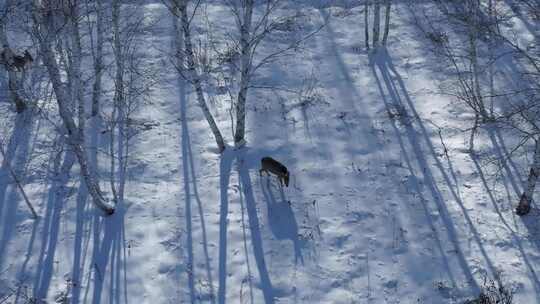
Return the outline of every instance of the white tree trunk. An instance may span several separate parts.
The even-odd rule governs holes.
[[[382,41],[382,45],[385,46],[386,46],[387,41],[389,32],[389,27],[391,8],[391,0],[386,0],[385,13],[386,13],[385,18],[385,24],[383,37]]]
[[[117,169],[118,181],[116,191],[118,201],[123,201],[125,192],[126,176],[128,162],[129,140],[127,136],[128,106],[128,100],[126,100],[125,77],[125,64],[127,59],[123,50],[123,39],[127,40],[131,37],[121,37],[120,19],[121,5],[120,0],[114,0],[112,13],[113,37],[114,55],[116,64],[115,83],[114,105],[116,109],[115,114],[115,120],[118,132],[116,155],[117,153],[118,163],[117,168],[112,167],[114,173]],[[113,129],[110,134],[114,133]],[[111,140],[111,147],[113,145]]]
[[[373,47],[376,48],[379,46],[379,42],[380,22],[380,0],[375,0],[374,9],[374,15],[373,34]]]
[[[34,19],[34,32],[38,40],[40,50],[42,55],[43,63],[47,69],[55,94],[60,116],[67,133],[67,139],[74,152],[77,157],[81,173],[86,184],[88,190],[98,208],[102,209],[105,213],[110,214],[114,213],[114,208],[108,204],[101,191],[98,182],[91,174],[88,166],[87,155],[84,148],[81,135],[73,117],[74,117],[70,107],[70,100],[64,83],[62,83],[59,69],[53,52],[49,42],[50,37],[45,38],[43,35],[42,27],[46,27],[46,23],[50,24],[49,20],[42,20],[44,16],[39,13],[43,11],[36,3]],[[53,31],[47,31],[49,34]]]
[[[202,87],[202,83],[197,71],[192,44],[189,20],[187,13],[187,0],[177,0],[175,2],[181,21],[183,31],[184,39],[185,54],[188,66],[189,81],[193,84],[196,92],[198,103],[208,123],[215,138],[220,153],[225,150],[225,143],[217,125],[206,103]]]
[[[94,64],[95,78],[93,86],[92,105],[91,115],[96,116],[99,114],[101,93],[103,65],[103,48],[104,38],[103,40],[104,24],[103,9],[102,0],[96,0],[97,27],[96,28],[96,49],[95,53]]]
[[[72,52],[70,69],[71,68],[70,79],[72,94],[72,100],[76,102],[78,111],[78,126],[81,145],[85,145],[84,133],[85,131],[85,102],[83,96],[83,90],[81,82],[82,77],[81,74],[81,67],[82,55],[81,40],[79,28],[79,14],[78,1],[75,1],[70,4],[70,18],[71,40]]]
[[[531,204],[533,199],[533,196],[538,178],[540,174],[540,140],[537,139],[536,142],[533,163],[530,170],[528,178],[526,187],[520,199],[520,201],[516,209],[516,213],[519,215],[524,215],[528,214],[531,208]]]
[[[104,25],[103,6],[103,0],[96,0],[96,38],[95,53],[93,53],[94,73],[95,77],[92,90],[91,113],[90,125],[88,129],[90,133],[89,140],[89,151],[90,155],[89,162],[92,176],[96,179],[99,179],[99,174],[98,170],[99,166],[98,149],[100,133],[102,126],[102,119],[100,113],[100,106],[102,90],[103,58],[103,53],[104,33],[105,29]],[[92,47],[94,49],[93,44]]]
[[[469,26],[469,37],[470,59],[473,72],[472,78],[473,84],[472,88],[473,92],[473,100],[475,108],[478,113],[484,122],[488,120],[489,116],[485,108],[480,82],[479,75],[478,57],[477,42],[478,37],[477,34],[476,22],[477,18],[475,15],[479,13],[475,10],[479,8],[474,7],[471,15],[473,19]]]
[[[124,112],[125,108],[124,83],[124,61],[120,31],[120,6],[121,4],[119,0],[112,1],[112,15],[113,37],[113,51],[116,65],[114,93],[113,127],[111,131],[111,178],[111,184],[115,201],[123,200],[123,192],[125,181],[123,173],[125,159],[123,150],[125,118]],[[114,150],[114,134],[116,131],[114,127],[118,130],[118,141],[117,151]],[[119,176],[117,186],[115,182],[115,176]],[[113,161],[118,158],[118,165]]]
[[[251,49],[251,27],[254,3],[253,0],[245,0],[243,3],[243,17],[241,21],[240,28],[241,65],[240,69],[241,75],[239,91],[236,106],[236,113],[237,117],[236,122],[236,127],[234,139],[236,145],[242,145],[245,141],[246,102],[248,89],[250,81],[251,67],[251,58],[252,54]]]
[[[365,38],[365,45],[367,50],[371,49],[370,48],[369,43],[369,0],[366,0],[364,6],[364,22],[365,32],[364,30]]]

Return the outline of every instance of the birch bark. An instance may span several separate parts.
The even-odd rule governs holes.
[[[72,100],[76,101],[78,114],[78,126],[81,145],[85,145],[84,133],[85,131],[85,104],[83,96],[83,90],[81,82],[81,67],[82,55],[81,38],[79,28],[79,14],[78,1],[73,1],[70,5],[70,18],[71,42],[72,52],[70,68],[71,68],[70,78],[72,93]]]
[[[103,9],[102,0],[96,0],[96,15],[97,19],[96,32],[96,50],[95,54],[94,63],[95,78],[93,86],[92,104],[91,115],[96,117],[99,113],[100,107],[100,102],[102,82],[103,62],[103,46],[104,38],[103,40],[104,24]]]
[[[175,5],[180,19],[184,37],[184,42],[185,54],[188,66],[188,76],[190,83],[194,86],[198,103],[207,121],[214,136],[220,153],[225,150],[225,144],[220,131],[207,105],[203,92],[201,79],[197,71],[191,38],[190,21],[187,14],[187,0],[176,0]]]
[[[241,21],[240,28],[241,65],[240,68],[241,75],[239,91],[236,106],[236,113],[237,117],[235,135],[234,137],[235,145],[240,146],[245,143],[245,132],[246,110],[246,102],[250,79],[252,66],[251,63],[251,28],[254,0],[245,0],[243,4],[243,17]]]
[[[385,13],[385,24],[383,37],[382,41],[382,45],[385,46],[386,46],[387,41],[389,32],[389,27],[391,8],[391,0],[386,0]]]
[[[43,63],[46,68],[54,90],[59,113],[65,129],[68,142],[76,156],[80,167],[80,172],[95,205],[107,214],[114,214],[114,207],[109,204],[103,195],[98,182],[90,173],[88,165],[88,158],[82,140],[80,130],[75,122],[73,113],[70,107],[70,98],[65,85],[61,80],[60,71],[53,51],[49,43],[50,37],[44,36],[43,29],[47,27],[48,22],[47,18],[50,18],[51,14],[38,13],[43,11],[39,4],[35,2],[34,15],[34,33],[38,41],[40,51],[42,55]],[[46,29],[47,35],[54,32]]]
[[[367,0],[365,1],[364,10],[364,26],[365,32],[364,30],[365,36],[365,45],[367,50],[371,49],[370,48],[369,41],[369,0]]]
[[[375,0],[374,7],[374,15],[373,34],[373,46],[375,49],[379,46],[380,18],[380,5],[379,0]]]
[[[540,174],[540,140],[536,140],[534,156],[533,165],[532,163],[528,178],[526,187],[520,199],[520,201],[516,209],[516,213],[521,216],[528,214],[531,208],[531,204],[533,199],[533,196],[538,178]]]

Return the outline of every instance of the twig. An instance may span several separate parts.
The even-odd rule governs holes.
[[[0,152],[10,173],[22,195],[24,199],[32,214],[34,219],[35,219],[39,218],[36,212],[28,198],[17,176],[6,157],[5,152],[3,148],[3,143],[0,139]]]

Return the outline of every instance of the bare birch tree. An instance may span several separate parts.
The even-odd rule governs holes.
[[[516,214],[521,216],[525,215],[529,213],[531,208],[531,203],[533,199],[533,196],[538,178],[540,175],[540,140],[537,139],[535,143],[535,147],[533,159],[525,188],[520,198],[519,204],[516,208]]]
[[[55,28],[51,28],[54,23],[52,11],[55,8],[55,4],[48,1],[41,3],[35,1],[33,7],[34,34],[38,42],[40,51],[52,85],[56,98],[59,114],[62,120],[68,142],[76,156],[80,167],[81,174],[95,205],[107,214],[112,214],[114,211],[114,207],[110,205],[104,196],[100,188],[99,182],[96,177],[91,174],[88,164],[88,157],[84,143],[84,138],[80,128],[75,121],[72,107],[73,101],[66,85],[62,80],[61,74],[56,57],[51,45],[51,41],[55,40],[54,36],[58,33]]]
[[[385,7],[385,21],[384,32],[382,41],[382,45],[385,46],[386,46],[388,38],[390,21],[391,7],[391,1],[393,0],[386,0]]]
[[[487,123],[496,119],[487,111],[486,86],[487,78],[485,73],[494,62],[487,59],[485,52],[489,49],[482,34],[489,30],[496,25],[485,18],[481,18],[481,6],[477,0],[469,0],[457,2],[450,2],[439,0],[435,0],[439,10],[441,19],[437,22],[431,19],[439,18],[435,12],[432,17],[426,15],[420,18],[412,7],[411,11],[416,19],[416,23],[433,43],[436,55],[441,57],[449,70],[455,76],[447,78],[441,85],[441,93],[455,97],[470,108],[475,116],[474,126],[471,132],[470,148],[473,149],[474,135],[480,123]],[[455,33],[449,33],[442,29],[443,23],[448,28],[452,28]],[[420,19],[426,19],[425,25],[421,25]],[[455,35],[449,40],[449,34]]]
[[[364,25],[365,45],[367,50],[371,49],[370,48],[369,39],[369,33],[370,29],[369,24],[369,17],[370,7],[373,6],[373,23],[372,28],[373,34],[373,38],[372,44],[375,49],[381,46],[386,46],[388,38],[389,33],[389,29],[391,17],[391,0],[384,0],[385,13],[385,17],[383,31],[383,35],[382,40],[380,39],[381,31],[381,0],[373,0],[374,2],[372,4],[371,0],[367,0],[364,4]]]
[[[107,32],[105,21],[103,0],[86,0],[86,6],[88,11],[86,15],[89,35],[90,46],[93,61],[94,81],[92,86],[91,107],[91,112],[88,129],[89,133],[88,145],[89,155],[89,162],[91,173],[95,178],[99,178],[98,167],[99,169],[98,145],[103,123],[103,118],[101,114],[101,102],[103,93],[102,84],[102,79],[105,69],[103,62],[104,56],[103,48],[104,44],[104,37]],[[95,24],[91,21],[92,11],[95,12]]]
[[[96,22],[96,39],[95,46],[94,63],[94,69],[95,77],[93,87],[92,100],[91,115],[95,117],[95,116],[99,115],[101,94],[102,92],[102,77],[104,68],[103,65],[103,55],[104,33],[105,29],[104,24],[103,0],[95,0]]]
[[[473,112],[475,117],[469,142],[469,150],[474,154],[474,138],[483,123],[497,122],[494,127],[505,126],[500,132],[510,133],[512,146],[504,157],[509,158],[499,160],[502,168],[507,167],[504,163],[519,156],[518,149],[523,148],[524,154],[533,154],[528,173],[527,181],[523,187],[523,191],[518,190],[519,202],[515,210],[519,216],[529,214],[540,169],[540,107],[539,99],[540,85],[540,60],[535,49],[537,42],[534,37],[528,43],[526,39],[518,39],[506,21],[512,21],[513,13],[504,12],[503,3],[489,0],[486,7],[482,1],[472,0],[452,2],[436,0],[437,7],[443,17],[423,15],[425,19],[433,18],[438,21],[428,20],[429,27],[425,30],[427,37],[437,45],[436,52],[444,58],[455,76],[448,80],[452,83],[443,89],[443,93],[450,95],[465,103]],[[503,76],[509,72],[502,69],[497,70],[496,60],[502,57],[512,63],[514,69],[508,79]],[[513,8],[532,10],[524,19],[535,15],[538,6],[530,6],[530,1],[516,1]],[[498,73],[503,77],[495,89],[493,76]],[[511,47],[502,51],[503,43]],[[510,77],[514,82],[507,83]],[[446,26],[446,33],[441,26]],[[527,148],[533,146],[532,152]],[[496,46],[499,53],[495,53]],[[509,169],[505,169],[510,174]]]
[[[382,0],[374,0],[374,12],[373,33],[373,46],[374,48],[378,48],[380,41],[379,43],[380,23],[380,1]]]
[[[124,111],[124,61],[122,43],[120,35],[120,0],[113,0],[112,5],[113,48],[113,52],[116,66],[114,81],[113,112],[111,119],[112,123],[112,127],[110,131],[110,141],[109,145],[111,157],[110,159],[111,163],[111,175],[110,180],[113,197],[118,201],[119,196],[123,198],[123,173],[124,155],[122,149],[123,145],[122,138],[125,132],[124,127],[125,125],[123,109]],[[115,178],[117,169],[115,164],[116,160],[115,153],[115,127],[119,128],[118,129],[119,142],[118,146],[119,178],[119,183],[122,189],[117,189],[116,184],[116,178]]]
[[[534,149],[533,156],[528,175],[527,182],[524,186],[523,192],[520,197],[519,202],[516,208],[516,214],[522,216],[526,215],[530,212],[537,181],[540,174],[540,70],[540,54],[535,50],[536,39],[530,42],[531,45],[524,45],[502,33],[498,29],[490,32],[495,36],[509,46],[515,51],[517,59],[523,62],[521,69],[521,73],[524,80],[520,82],[524,85],[518,92],[524,94],[512,94],[516,101],[511,101],[511,108],[512,110],[508,116],[508,121],[512,121],[511,127],[526,135],[522,143],[530,142],[534,142]],[[530,3],[526,1],[518,1],[528,10],[532,10],[530,17],[540,13],[538,6],[530,6]]]
[[[236,103],[236,125],[234,139],[235,145],[242,145],[245,141],[246,104],[246,101],[251,74],[252,65],[251,61],[253,56],[251,49],[255,47],[253,44],[251,31],[254,1],[252,0],[241,0],[242,5],[240,9],[236,8],[235,16],[236,16],[240,32],[240,82],[237,100]]]
[[[235,19],[239,35],[239,39],[240,63],[239,67],[240,77],[238,85],[238,93],[235,101],[236,119],[236,126],[234,136],[235,146],[241,146],[245,144],[246,123],[246,107],[248,96],[248,91],[252,85],[253,74],[262,67],[274,62],[285,55],[290,55],[290,52],[295,50],[305,41],[320,31],[324,24],[317,28],[313,31],[291,41],[283,47],[277,47],[259,59],[258,49],[265,40],[265,39],[282,27],[283,23],[288,21],[291,17],[284,17],[274,16],[279,9],[282,1],[278,0],[269,0],[258,2],[260,10],[259,18],[252,20],[256,2],[252,0],[231,0],[226,2],[230,9]]]
[[[111,174],[110,181],[112,191],[115,201],[122,202],[125,196],[126,179],[130,156],[132,139],[142,131],[151,129],[154,125],[151,121],[147,122],[133,118],[140,106],[145,100],[151,88],[156,83],[155,69],[145,66],[144,62],[139,59],[143,49],[139,37],[148,25],[143,25],[142,18],[144,18],[141,6],[134,6],[122,7],[121,0],[112,0],[112,46],[115,69],[114,76],[114,88],[112,110],[108,121],[110,140],[109,144],[110,162],[110,170]]]
[[[82,75],[81,69],[82,55],[81,36],[79,26],[80,22],[79,5],[78,1],[71,1],[66,4],[67,6],[68,4],[67,13],[69,21],[71,49],[69,81],[70,81],[71,95],[71,100],[76,103],[77,115],[78,119],[77,120],[81,145],[85,146],[85,123],[86,119],[85,114],[85,102],[83,96],[83,89],[81,81]]]
[[[365,45],[367,50],[371,49],[370,48],[369,39],[369,13],[370,1],[368,0],[366,0],[364,4],[364,25]]]
[[[202,111],[204,116],[208,123],[216,141],[217,146],[220,153],[225,150],[225,143],[222,135],[208,106],[204,93],[202,80],[197,68],[191,35],[191,20],[188,16],[188,6],[189,0],[170,0],[170,2],[163,2],[169,7],[171,12],[178,18],[178,22],[180,23],[184,40],[183,49],[178,49],[175,56],[185,56],[187,66],[176,66],[178,72],[194,87],[198,104]],[[197,1],[194,10],[193,15],[194,15],[198,6],[200,1]],[[182,48],[181,44],[177,44],[177,48]]]

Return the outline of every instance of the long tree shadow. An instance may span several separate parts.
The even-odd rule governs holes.
[[[434,201],[438,211],[441,216],[449,238],[456,254],[458,262],[464,275],[473,292],[476,293],[480,290],[473,276],[469,265],[463,254],[459,241],[459,236],[447,207],[442,193],[437,183],[421,145],[421,141],[417,134],[422,135],[422,138],[436,162],[436,165],[448,186],[455,200],[459,205],[485,259],[494,274],[492,263],[484,250],[474,226],[463,205],[458,193],[440,161],[436,156],[435,150],[427,132],[414,106],[402,79],[394,67],[391,58],[387,53],[386,49],[381,49],[376,53],[370,55],[370,65],[389,116],[395,118],[390,121],[402,150],[402,154],[405,159],[409,172],[413,180],[414,189],[420,197],[423,207],[426,219],[431,229],[435,234],[438,249],[444,263],[445,268],[452,282],[454,288],[458,287],[453,269],[445,252],[441,235],[440,235],[429,211],[428,201]],[[424,181],[432,198],[429,200],[424,196],[418,186],[420,179]],[[399,123],[405,130],[403,135],[396,119],[399,119]],[[413,155],[409,155],[407,146],[412,147]],[[415,122],[420,132],[415,129]],[[413,164],[413,157],[417,159]]]
[[[503,137],[500,130],[497,127],[487,129],[492,146],[493,147],[505,173],[505,177],[508,181],[512,187],[515,197],[514,201],[517,201],[521,193],[521,189],[520,185],[524,185],[524,181],[520,175],[520,171],[517,167],[511,156],[512,156],[506,145]],[[505,187],[507,188],[507,192],[509,197],[511,192],[509,188],[505,182]]]
[[[89,281],[93,272],[92,303],[98,304],[104,299],[103,290],[106,285],[109,294],[105,294],[105,298],[111,303],[120,303],[123,299],[123,302],[128,303],[127,265],[127,255],[125,235],[125,216],[131,204],[128,200],[125,200],[125,187],[127,180],[128,156],[126,150],[130,142],[126,142],[124,136],[125,128],[120,124],[117,139],[117,143],[116,154],[111,157],[119,157],[120,161],[117,168],[111,174],[116,176],[116,183],[114,183],[117,190],[115,213],[107,217],[103,217],[99,210],[94,210],[93,231],[93,243],[91,263],[88,266]],[[90,288],[87,288],[84,300],[86,303]],[[97,169],[97,162],[93,164]]]
[[[104,286],[107,286],[109,292],[106,297],[110,303],[120,303],[123,295],[123,301],[127,304],[128,300],[126,265],[126,257],[124,225],[125,215],[130,206],[120,201],[116,206],[114,214],[106,217],[101,216],[99,209],[94,211],[93,234],[93,249],[91,262],[88,266],[89,280],[93,278],[92,303],[101,303],[103,300],[103,292]],[[88,293],[91,289],[88,281],[84,302],[87,302]],[[92,278],[89,277],[93,274]]]
[[[176,80],[178,91],[181,128],[181,154],[183,175],[184,203],[184,207],[186,242],[185,254],[186,256],[185,269],[178,268],[177,275],[179,279],[182,275],[182,271],[186,273],[189,292],[189,302],[193,303],[204,300],[214,304],[216,300],[216,295],[211,267],[206,224],[203,206],[199,193],[195,168],[195,158],[193,153],[188,116],[188,94],[187,89],[189,82],[184,79],[182,74]],[[197,265],[194,244],[199,243],[198,241],[194,241],[194,232],[193,227],[194,221],[193,210],[193,200],[195,200],[201,229],[202,245],[204,257],[204,264],[206,275],[205,279],[209,288],[208,292],[204,294],[199,293],[196,288],[196,281],[202,281],[196,279],[195,265]],[[184,59],[178,53],[184,47],[183,34],[176,17],[172,14],[173,32],[173,52],[178,54],[170,57],[180,66],[184,64]],[[222,156],[221,163],[221,185],[225,190],[222,189],[221,208],[227,209],[227,191],[230,168],[227,158]],[[225,278],[226,277],[221,260],[223,253],[220,246],[220,271],[218,298],[220,302],[224,298]],[[224,242],[226,243],[226,239],[220,238],[220,245]],[[178,210],[179,216],[182,211]],[[226,216],[226,212],[222,216]]]
[[[92,224],[91,213],[87,212],[88,192],[84,180],[81,178],[79,182],[79,189],[76,201],[75,231],[74,248],[72,271],[72,294],[71,301],[75,304],[79,302],[82,284],[82,273],[85,267],[87,249],[83,251],[83,241],[90,239],[90,229],[85,229],[85,226]],[[101,116],[98,115],[91,118],[89,122],[88,134],[87,139],[88,137],[89,166],[93,172],[98,173],[98,148],[100,144],[100,132],[103,122]],[[83,234],[87,231],[86,235]]]
[[[187,241],[187,258],[188,256],[187,267],[188,282],[190,293],[190,300],[192,304],[198,299],[209,297],[211,303],[215,303],[215,295],[213,279],[211,270],[205,219],[204,212],[198,189],[195,168],[188,123],[187,115],[187,98],[185,92],[185,85],[183,81],[179,81],[180,95],[181,104],[180,102],[182,137],[182,158],[183,178],[185,198],[185,210]],[[196,200],[199,220],[201,225],[202,241],[203,250],[205,258],[206,278],[208,282],[209,290],[209,295],[197,295],[195,288],[195,273],[194,266],[195,262],[193,240],[193,229],[192,202],[192,198]]]
[[[25,253],[25,258],[18,272],[17,276],[17,280],[19,283],[16,293],[14,303],[18,303],[21,298],[26,290],[24,282],[30,277],[27,273],[27,268],[30,261],[31,260],[34,247],[34,244],[36,237],[39,225],[39,221],[35,221],[32,226],[32,230],[30,238],[28,243],[27,250],[26,255]]]
[[[295,264],[299,263],[304,264],[304,261],[302,253],[302,246],[299,237],[298,225],[293,211],[291,207],[291,203],[285,199],[282,188],[280,187],[281,201],[277,202],[270,186],[270,178],[267,179],[266,190],[262,182],[260,184],[262,193],[266,201],[269,227],[271,231],[276,239],[281,240],[285,239],[289,240],[293,243],[295,260]]]
[[[6,260],[4,257],[8,248],[8,243],[13,236],[15,226],[20,219],[17,215],[19,196],[17,187],[13,186],[13,178],[11,175],[11,169],[16,174],[18,179],[23,183],[26,166],[29,161],[29,156],[31,148],[31,137],[34,124],[34,114],[32,110],[28,110],[16,116],[13,132],[6,146],[4,146],[5,154],[0,169],[0,229],[1,233],[0,238],[0,270]]]
[[[505,186],[507,192],[508,200],[516,203],[521,195],[522,187],[527,180],[522,174],[528,170],[521,168],[516,164],[514,155],[517,147],[515,143],[510,142],[509,148],[502,129],[497,125],[486,128],[490,140],[501,166],[504,170]],[[528,68],[513,56],[507,56],[500,59],[497,65],[498,71],[502,77],[501,81],[508,84],[513,89],[517,88],[526,92],[535,89],[531,83],[524,78],[518,76],[523,74]],[[512,102],[508,102],[504,100],[500,103],[501,111],[510,115],[515,114],[515,106],[527,108],[528,100],[529,96],[512,95]],[[508,138],[514,139],[519,137],[512,136]],[[512,49],[504,50],[510,52]],[[511,188],[507,184],[509,181]]]
[[[222,304],[226,302],[227,258],[227,240],[229,205],[229,198],[228,191],[230,188],[230,178],[232,165],[236,162],[236,170],[239,174],[239,184],[231,186],[239,195],[239,200],[241,212],[241,226],[243,238],[243,248],[246,259],[245,261],[247,274],[242,281],[240,288],[241,297],[244,295],[244,284],[246,284],[248,289],[247,294],[252,303],[255,301],[254,286],[259,286],[262,290],[266,303],[273,303],[275,294],[266,266],[264,259],[264,252],[262,249],[262,240],[256,207],[254,205],[254,195],[250,185],[249,190],[244,190],[246,183],[250,183],[249,174],[250,160],[257,159],[264,155],[273,154],[266,150],[258,151],[249,155],[246,160],[246,147],[241,150],[237,151],[230,149],[226,149],[221,156],[220,169],[220,192],[221,197],[220,216],[219,276],[220,283],[218,294],[218,303]],[[254,282],[253,278],[249,247],[252,247],[261,283]],[[242,175],[247,173],[247,177]]]
[[[40,252],[37,264],[38,266],[34,286],[34,297],[37,299],[46,299],[54,269],[55,256],[58,240],[62,210],[70,195],[70,188],[68,184],[70,180],[70,173],[76,159],[74,153],[68,149],[62,136],[57,142],[57,146],[64,148],[54,156],[52,170],[50,178],[53,181],[49,189],[44,218]]]
[[[246,221],[245,203],[241,196],[240,200],[241,212],[241,222],[243,241],[244,252],[246,259],[246,263],[247,277],[241,283],[247,282],[249,289],[250,304],[254,302],[253,284],[253,278],[249,256],[248,239],[247,235],[248,233],[246,227],[250,226]]]
[[[72,270],[71,278],[72,282],[72,295],[71,302],[75,304],[79,302],[81,287],[81,273],[84,269],[83,242],[89,235],[84,236],[85,226],[88,220],[86,209],[88,196],[87,188],[83,179],[81,178],[79,182],[79,191],[76,200],[75,233]]]
[[[504,188],[509,209],[516,205],[522,192],[522,186],[525,182],[521,174],[526,170],[521,169],[514,161],[513,153],[521,143],[517,144],[513,149],[507,146],[506,141],[510,138],[509,142],[515,142],[512,137],[505,138],[502,133],[502,129],[496,124],[483,126],[482,130],[486,131],[494,153],[500,167],[500,175]],[[527,69],[516,55],[506,55],[515,51],[510,47],[502,45],[496,45],[498,54],[504,56],[498,57],[496,66],[497,74],[501,76],[500,83],[506,85],[502,88],[512,91],[520,90],[527,91],[533,89],[528,81],[522,77]],[[537,299],[540,298],[538,280],[538,276],[523,246],[522,237],[514,231],[518,226],[514,222],[514,228],[508,223],[508,215],[505,219],[492,192],[487,184],[486,173],[482,171],[477,155],[472,155],[471,157],[480,176],[485,189],[498,215],[510,234],[514,243],[522,258],[528,272],[532,284],[535,290]],[[531,216],[525,217],[521,219],[528,232],[528,239],[536,248],[540,248],[540,228],[536,212],[531,212]],[[504,0],[506,4],[523,24],[536,41],[539,35],[535,32],[539,27],[531,23],[515,1],[511,0]],[[524,98],[518,94],[513,94],[511,103],[504,99],[498,104],[498,111],[515,116],[515,105],[526,107],[527,100],[519,100]],[[485,21],[493,17],[481,14]],[[497,92],[490,91],[490,96],[497,96]],[[459,2],[452,2],[452,4],[463,5]],[[495,65],[491,64],[490,69]]]
[[[520,6],[521,5],[514,2],[516,1],[512,0],[504,0],[504,1],[514,14],[525,26],[529,34],[533,35],[536,41],[540,36],[540,34],[538,31],[539,28],[538,23],[535,23],[527,17],[527,12],[523,12]],[[533,3],[530,3],[531,9],[535,8]],[[540,4],[540,3],[536,2],[536,10]]]
[[[494,209],[499,217],[500,221],[503,223],[507,230],[510,234],[512,241],[516,244],[522,258],[530,273],[530,277],[534,288],[536,292],[537,301],[540,301],[540,281],[536,272],[528,256],[525,252],[520,236],[516,233],[503,214],[492,191],[489,186],[484,171],[481,166],[477,157],[473,155],[472,159],[487,194],[491,202]],[[540,243],[538,243],[536,247],[540,248]],[[536,222],[539,219],[535,219]]]
[[[371,131],[369,124],[372,120],[368,112],[363,110],[361,102],[364,99],[358,90],[355,80],[351,74],[342,53],[338,48],[335,38],[337,34],[334,30],[331,22],[327,22],[324,29],[327,33],[328,39],[324,42],[329,44],[328,51],[333,59],[335,72],[342,80],[333,84],[338,87],[339,100],[345,106],[342,108],[348,112],[352,111],[352,119],[359,121],[363,120],[367,123],[357,125],[363,136],[361,141],[357,141],[354,145],[350,145],[350,139],[347,142],[351,154],[364,154],[368,153],[373,149],[380,146],[378,139]],[[325,10],[319,9],[321,15],[323,19],[328,21],[330,17],[329,13]],[[354,146],[361,146],[361,149],[355,149]]]
[[[260,285],[263,295],[265,303],[274,303],[274,292],[266,264],[265,259],[262,239],[259,221],[257,213],[256,204],[249,172],[249,168],[245,166],[244,158],[245,154],[245,148],[239,151],[238,156],[237,169],[239,177],[239,183],[241,198],[239,198],[245,202],[249,225],[252,246],[256,264],[259,273]]]
[[[414,121],[417,125],[424,140],[439,172],[443,178],[447,185],[452,197],[459,207],[470,230],[490,273],[495,279],[500,286],[502,286],[498,272],[483,246],[482,241],[468,213],[460,196],[455,177],[456,175],[451,165],[447,170],[437,157],[434,147],[429,137],[428,133],[409,96],[403,81],[395,68],[389,55],[384,52],[382,62],[379,66],[384,75],[385,66],[389,69],[386,73],[390,76],[389,71],[391,71],[393,77],[386,77],[385,79],[386,83],[392,85],[397,93],[399,91],[404,98],[405,104],[402,103],[398,93],[398,99],[394,100],[395,103],[409,108],[413,115]],[[425,161],[420,161],[427,166],[424,167],[425,172],[429,174],[433,185],[436,187],[433,177]],[[436,200],[439,205],[439,209],[442,207],[446,215],[449,215],[447,209],[446,205],[442,200]],[[453,236],[452,239],[456,241],[458,247],[456,230],[450,230]],[[466,267],[466,261],[460,253],[461,264]],[[449,175],[453,176],[456,184],[453,185]],[[417,153],[418,158],[423,157],[423,154]],[[449,217],[446,224],[451,224]],[[413,128],[411,123],[407,128]],[[439,199],[443,197],[439,195]]]
[[[226,289],[227,267],[227,249],[228,203],[229,205],[228,191],[232,166],[235,156],[233,151],[227,149],[221,154],[220,165],[220,217],[219,224],[220,222],[219,239],[219,266],[218,270],[219,276],[218,303],[222,304],[226,302]]]
[[[190,175],[184,176],[184,180],[191,180],[194,198],[197,204],[198,217],[200,221],[202,238],[202,243],[205,261],[206,279],[208,283],[209,289],[209,293],[210,303],[215,303],[215,295],[213,278],[210,265],[210,259],[208,247],[208,241],[206,229],[205,217],[203,207],[198,190],[197,184],[197,180],[194,168],[193,155],[189,138],[189,134],[187,137],[182,140],[187,141],[188,149],[188,153],[183,160],[185,162],[187,157],[189,160]]]

